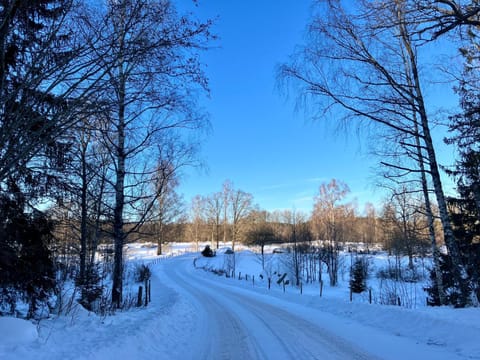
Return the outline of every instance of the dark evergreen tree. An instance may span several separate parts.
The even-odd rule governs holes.
[[[54,267],[49,246],[52,239],[52,225],[42,213],[28,207],[24,196],[14,182],[9,182],[8,186],[9,194],[0,193],[0,247],[1,251],[0,262],[0,287],[2,292],[1,305],[4,310],[6,301],[10,307],[8,312],[15,313],[15,304],[18,299],[29,303],[29,309],[27,317],[36,317],[38,307],[41,303],[45,304],[55,288],[55,280]]]
[[[453,280],[451,274],[451,260],[447,255],[443,255],[441,261],[442,272],[450,304],[460,307],[471,305],[478,305],[480,302],[480,243],[477,242],[480,240],[480,210],[476,198],[474,181],[468,181],[479,172],[480,157],[480,153],[473,150],[470,151],[464,150],[462,154],[462,160],[457,163],[457,169],[456,173],[458,177],[457,186],[459,198],[449,198],[449,207],[454,235],[459,242],[460,251],[466,272],[464,275],[466,282],[460,285],[456,285]],[[434,286],[428,289],[430,297],[429,301],[431,305],[439,305],[436,296],[432,294],[432,289],[435,290]],[[431,274],[431,279],[435,280],[435,275]]]
[[[9,302],[11,311],[15,311],[15,301],[19,296],[30,304],[28,317],[36,316],[38,302],[46,301],[55,285],[55,279],[49,243],[52,239],[51,226],[45,215],[34,208],[36,200],[54,194],[58,191],[70,141],[59,140],[60,135],[65,133],[74,117],[72,111],[75,107],[71,91],[60,85],[65,84],[67,70],[77,54],[69,44],[69,36],[63,26],[73,0],[7,0],[0,3],[0,230],[0,247],[1,251],[0,266],[2,294],[1,303]]]
[[[32,159],[61,152],[65,150],[55,139],[66,130],[72,117],[73,99],[62,88],[62,81],[66,80],[65,73],[77,54],[68,43],[68,36],[62,28],[71,5],[72,0],[9,0],[1,3],[0,10],[0,181],[5,181],[8,177],[19,173],[30,182],[38,181],[38,168],[42,166],[42,160],[37,160],[32,165]]]
[[[451,117],[450,130],[454,136],[446,139],[446,143],[455,144],[459,153],[459,158],[454,169],[447,172],[456,179],[459,198],[450,198],[448,202],[454,235],[459,243],[459,248],[465,271],[463,284],[455,284],[451,276],[451,262],[448,256],[443,256],[441,262],[442,271],[448,297],[450,303],[458,307],[469,305],[477,305],[480,301],[480,248],[477,243],[480,238],[480,96],[480,89],[479,85],[480,75],[480,58],[478,50],[480,44],[475,30],[469,28],[467,33],[469,41],[468,45],[460,49],[465,61],[463,73],[456,90],[460,97],[461,113]],[[431,290],[436,288],[433,286],[428,289],[430,296],[429,302],[433,305],[438,305],[438,300]],[[436,275],[432,274],[430,278],[435,279]]]
[[[470,186],[465,187],[459,184],[458,188],[460,196],[458,199],[450,199],[451,216],[454,233],[460,244],[460,248],[466,271],[465,275],[469,284],[462,289],[465,293],[465,305],[478,305],[480,302],[480,243],[478,243],[480,236],[480,222],[478,221],[480,214],[472,195],[472,190]]]
[[[468,45],[460,49],[461,53],[465,60],[464,69],[457,88],[455,89],[460,97],[460,106],[462,111],[458,114],[451,117],[450,130],[454,135],[446,140],[447,144],[456,144],[460,157],[454,170],[448,172],[453,176],[457,178],[459,192],[473,201],[472,204],[477,208],[476,212],[480,215],[480,95],[480,54],[478,50],[480,45],[477,32],[473,29],[469,29],[467,33],[469,41]]]
[[[95,311],[100,309],[95,308],[94,304],[100,299],[103,293],[104,288],[102,284],[102,279],[100,275],[101,271],[96,264],[87,267],[84,276],[80,285],[81,295],[79,302],[83,307],[90,311]],[[77,286],[79,281],[79,278],[77,278]]]
[[[367,269],[368,267],[364,259],[360,258],[356,258],[351,269],[350,278],[350,288],[352,292],[356,293],[360,293],[366,290],[367,286],[366,285]]]
[[[439,260],[440,266],[446,298],[446,303],[454,306],[458,308],[461,308],[472,304],[472,299],[470,295],[472,290],[469,283],[463,282],[460,284],[456,284],[453,276],[452,275],[452,265],[450,256],[445,254],[440,254]],[[437,284],[435,271],[430,271],[430,286],[425,288],[428,294],[427,303],[431,306],[438,306],[442,305],[438,296]],[[464,252],[467,249],[463,248]]]

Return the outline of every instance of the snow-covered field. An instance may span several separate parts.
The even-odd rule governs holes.
[[[219,254],[213,259],[199,258],[199,253],[180,245],[168,248],[169,256],[156,257],[156,248],[134,244],[125,251],[128,261],[149,264],[152,271],[152,301],[147,308],[140,308],[118,313],[114,316],[100,317],[77,307],[66,316],[53,317],[36,324],[18,319],[0,318],[0,359],[236,359],[343,359],[347,358],[418,359],[480,359],[480,308],[459,309],[426,307],[421,286],[404,290],[413,301],[408,308],[378,304],[378,297],[374,293],[371,305],[366,294],[354,295],[351,303],[348,288],[349,274],[341,274],[339,287],[329,288],[326,273],[323,278],[326,284],[320,297],[318,283],[302,286],[302,295],[299,288],[290,285],[285,288],[273,281],[269,291],[267,277],[283,271],[281,257],[286,254],[269,255],[263,274],[260,257],[248,250],[238,251],[236,257],[236,278],[220,276],[201,268],[217,269],[224,267],[228,255]],[[390,259],[378,255],[373,261],[374,269]],[[375,292],[379,285],[373,275],[368,284]]]

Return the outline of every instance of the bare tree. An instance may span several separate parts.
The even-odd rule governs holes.
[[[331,114],[335,112],[336,117],[359,120],[358,125],[376,125],[388,129],[398,135],[396,138],[398,142],[410,138],[414,142],[405,145],[412,150],[407,153],[417,160],[416,165],[405,167],[393,164],[384,164],[403,172],[418,174],[424,173],[429,176],[438,205],[443,227],[444,239],[453,262],[455,283],[462,284],[462,263],[459,255],[458,244],[454,238],[446,205],[434,144],[431,133],[431,126],[423,94],[422,83],[419,68],[419,42],[425,44],[413,35],[418,33],[417,22],[412,13],[405,11],[405,1],[381,1],[377,2],[361,1],[356,8],[348,12],[339,1],[332,1],[320,2],[326,6],[311,22],[309,32],[311,37],[309,45],[296,54],[293,63],[280,67],[280,75],[285,79],[294,81],[298,84],[305,99],[311,99],[320,105],[321,114]]]
[[[338,279],[338,269],[340,245],[347,240],[346,236],[347,230],[352,222],[352,209],[351,204],[343,204],[341,203],[350,191],[348,186],[344,183],[333,178],[328,184],[321,184],[318,195],[314,198],[314,207],[312,215],[312,221],[321,240],[324,240],[323,253],[323,260],[327,266],[331,286],[336,286]]]
[[[79,228],[80,244],[80,268],[77,283],[81,285],[85,284],[89,281],[86,276],[94,266],[95,256],[100,236],[102,219],[108,218],[108,214],[106,213],[105,198],[108,192],[107,185],[108,158],[101,143],[98,141],[99,137],[95,129],[95,120],[86,121],[86,119],[75,128],[75,134],[79,141],[73,148],[75,158],[71,165],[72,186],[72,198],[79,197],[78,203],[80,210]]]
[[[480,4],[475,0],[466,1],[446,0],[439,0],[435,1],[429,0],[422,0],[418,1],[413,1],[409,3],[408,11],[414,13],[420,29],[419,30],[420,33],[430,35],[431,40],[435,40],[439,37],[461,28],[476,27],[480,26]]]
[[[197,195],[192,199],[190,208],[191,214],[191,232],[193,236],[193,239],[195,243],[195,251],[199,252],[199,242],[201,238],[202,230],[203,226],[206,222],[205,217],[206,212],[205,211],[206,201],[204,197]]]
[[[424,214],[419,206],[418,201],[413,198],[412,193],[407,187],[402,187],[394,193],[388,205],[389,211],[386,212],[387,217],[385,219],[390,225],[391,230],[390,239],[390,245],[394,250],[397,255],[407,254],[409,261],[408,265],[412,270],[414,267],[413,260],[413,256],[418,253],[422,244],[427,243],[428,233],[428,223]]]
[[[248,230],[245,235],[244,243],[248,245],[259,246],[261,255],[262,269],[265,270],[265,246],[269,244],[278,243],[283,240],[274,232],[273,224],[269,220],[269,213],[266,211],[255,209],[249,214],[248,219]]]
[[[230,202],[230,195],[232,191],[233,187],[233,185],[231,181],[226,179],[222,186],[222,190],[223,218],[223,242],[226,243],[228,239],[227,240],[228,226],[228,219],[229,215],[228,213]]]
[[[219,248],[220,236],[220,230],[221,220],[223,205],[223,195],[220,191],[212,194],[206,198],[206,207],[207,217],[211,225],[211,229],[212,243],[215,242],[217,250]]]
[[[288,227],[288,237],[285,239],[292,243],[293,242],[291,263],[294,274],[296,286],[299,286],[302,279],[302,272],[301,270],[303,266],[302,262],[303,258],[303,253],[302,249],[305,249],[305,242],[311,242],[311,234],[308,226],[306,226],[307,220],[307,216],[304,212],[299,212],[295,209],[292,210],[285,210],[283,213],[283,221]]]
[[[365,214],[366,218],[365,227],[363,233],[364,234],[363,239],[367,246],[367,251],[369,250],[372,244],[376,244],[378,240],[377,217],[376,210],[373,204],[368,201],[365,205]]]
[[[155,231],[157,238],[157,255],[162,255],[162,246],[166,239],[167,226],[169,226],[183,214],[183,205],[182,200],[175,190],[179,184],[178,173],[181,167],[185,164],[183,158],[177,149],[173,149],[169,146],[167,151],[161,151],[162,157],[159,161],[157,172],[152,185],[155,186],[156,200],[152,210],[152,219],[155,226]],[[184,155],[191,156],[188,150]],[[173,145],[167,142],[162,145]]]
[[[180,134],[180,130],[197,130],[204,125],[203,116],[195,113],[195,99],[191,96],[192,92],[207,89],[207,82],[199,64],[197,50],[202,49],[211,38],[209,30],[210,22],[202,23],[178,16],[171,2],[167,0],[149,1],[145,0],[125,1],[112,1],[95,8],[104,12],[100,19],[91,19],[91,25],[101,37],[100,45],[91,43],[92,49],[107,48],[100,60],[113,64],[101,82],[101,92],[97,97],[103,105],[101,113],[104,117],[105,128],[102,134],[104,143],[112,159],[112,176],[111,185],[114,189],[112,209],[113,213],[113,237],[115,245],[115,259],[113,275],[112,302],[118,307],[122,305],[123,245],[127,235],[137,230],[150,214],[158,198],[158,187],[150,185],[158,173],[158,166],[162,141],[173,138],[170,134]],[[128,231],[124,227],[126,220],[133,224]]]
[[[232,250],[235,251],[235,245],[237,241],[242,230],[242,226],[252,208],[253,199],[252,195],[241,190],[232,190],[230,194],[231,213],[232,227]]]
[[[269,223],[270,222],[275,235],[278,238],[287,239],[289,235],[289,231],[286,231],[287,226],[285,226],[284,219],[285,214],[284,211],[276,210],[275,210],[274,211],[268,214],[269,219]]]

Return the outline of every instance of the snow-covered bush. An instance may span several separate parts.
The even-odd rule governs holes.
[[[213,257],[215,256],[215,252],[211,249],[209,245],[206,245],[204,249],[201,253],[203,257]]]
[[[415,308],[417,301],[417,294],[416,287],[415,283],[409,283],[401,281],[387,279],[380,282],[378,303],[384,305],[393,305],[402,306],[408,308]]]
[[[377,273],[377,278],[384,280],[393,280],[409,282],[417,282],[423,280],[422,272],[418,270],[417,266],[414,265],[413,267],[405,265],[398,261],[395,262],[395,264],[389,261],[388,262],[387,266],[379,269]]]

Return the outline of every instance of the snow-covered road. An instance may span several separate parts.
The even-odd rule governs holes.
[[[162,260],[150,258],[152,274],[152,300],[147,308],[134,308],[105,317],[100,317],[77,306],[68,314],[43,320],[36,326],[30,322],[18,319],[0,322],[0,360],[44,360],[86,359],[90,360],[157,359],[164,360],[189,359],[196,360],[225,359],[229,360],[284,359],[416,359],[429,360],[480,359],[480,347],[478,340],[480,333],[478,309],[438,309],[412,310],[396,307],[350,302],[309,295],[300,295],[293,286],[285,293],[278,288],[269,291],[265,285],[217,276],[209,272],[194,268],[193,262],[198,253]]]
[[[192,359],[373,359],[372,355],[365,352],[327,330],[324,324],[317,324],[303,318],[289,309],[270,303],[267,298],[243,291],[208,279],[190,270],[192,266],[191,261],[187,259],[173,266],[164,268],[169,280],[177,284],[176,290],[195,304],[199,318],[195,325],[197,337],[192,342]]]
[[[414,338],[405,337],[357,322],[348,317],[343,317],[304,305],[281,293],[269,292],[264,289],[240,285],[246,283],[217,276],[193,267],[193,257],[184,256],[161,264],[155,271],[163,283],[194,309],[194,321],[190,329],[192,336],[189,340],[189,351],[182,353],[182,358],[199,359],[389,359],[462,359],[458,352],[433,344],[427,344]]]

